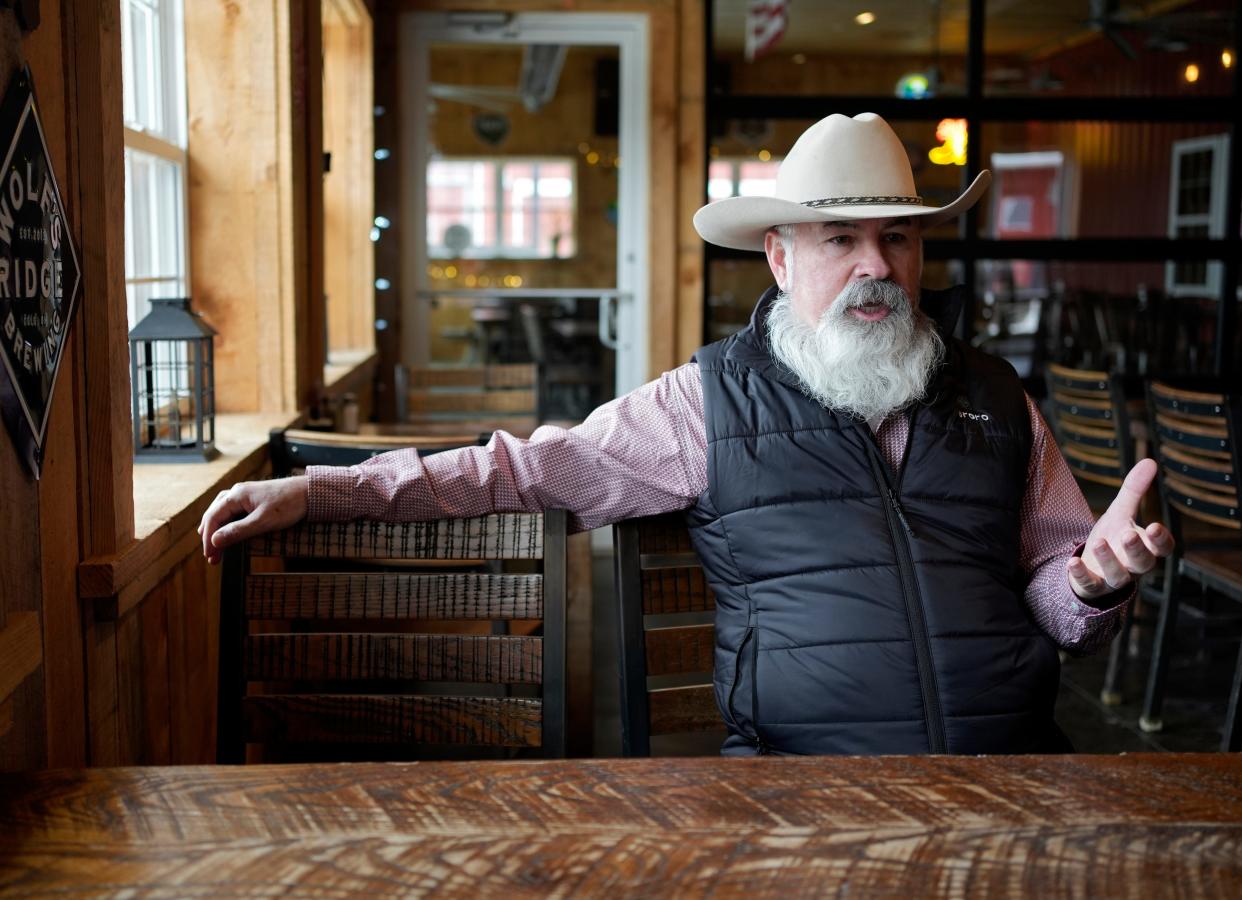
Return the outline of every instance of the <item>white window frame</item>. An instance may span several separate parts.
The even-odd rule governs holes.
[[[1171,163],[1169,181],[1168,237],[1177,239],[1179,228],[1186,226],[1207,226],[1209,239],[1224,237],[1226,199],[1224,190],[1212,190],[1209,197],[1209,209],[1207,213],[1179,215],[1177,210],[1180,164],[1182,156],[1206,150],[1212,151],[1212,167],[1211,184],[1223,186],[1226,182],[1228,157],[1228,133],[1175,141],[1172,146]],[[1177,282],[1176,263],[1170,260],[1166,265],[1165,288],[1168,296],[1203,296],[1217,298],[1221,292],[1222,267],[1219,262],[1207,262],[1205,283]]]
[[[439,162],[492,164],[494,168],[494,189],[497,202],[495,232],[492,236],[494,252],[486,252],[473,248],[469,249],[462,258],[483,259],[571,259],[579,253],[579,181],[576,158],[571,156],[437,156],[433,161]],[[527,164],[537,166],[545,164],[563,164],[568,166],[572,180],[573,230],[574,253],[570,255],[545,256],[534,249],[528,252],[520,248],[505,247],[502,242],[505,215],[510,211],[504,204],[504,167],[510,164]],[[427,248],[429,259],[452,259],[458,257],[443,244],[433,244],[429,242]],[[532,198],[534,209],[534,231],[532,242],[537,249],[539,239],[539,195],[537,189]]]
[[[709,172],[711,164],[728,164],[730,168],[731,191],[730,198],[741,196],[740,191],[741,179],[741,169],[744,163],[759,163],[779,165],[783,158],[774,156],[768,160],[762,160],[752,156],[721,156],[709,160]],[[712,199],[711,202],[728,198],[721,197]]]
[[[168,88],[160,92],[163,103],[161,117],[164,128],[160,131],[149,131],[128,121],[124,122],[123,141],[125,149],[143,153],[170,162],[178,169],[180,183],[180,232],[178,244],[178,272],[131,278],[127,275],[133,268],[134,239],[130,232],[129,197],[126,197],[126,264],[127,308],[129,286],[170,281],[181,283],[185,296],[191,296],[189,222],[186,84],[183,0],[127,0],[159,9],[159,44],[168,51],[161,54],[156,75]],[[114,0],[118,5],[123,45],[127,53],[131,53],[128,22],[125,12],[126,0]],[[134,85],[123,84],[123,92],[133,91]]]

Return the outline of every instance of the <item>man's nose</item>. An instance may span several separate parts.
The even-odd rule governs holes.
[[[855,279],[869,278],[877,280],[884,280],[889,278],[892,273],[892,269],[885,256],[882,245],[877,241],[865,241],[863,245],[863,253],[857,264],[855,271]]]

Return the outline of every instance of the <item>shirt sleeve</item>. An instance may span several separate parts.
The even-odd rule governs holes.
[[[571,531],[587,530],[627,518],[685,509],[706,487],[706,435],[703,425],[701,385],[697,365],[688,364],[596,409],[582,424],[570,429],[544,425],[524,440],[500,430],[485,447],[469,447],[422,457],[413,449],[392,451],[351,467],[308,466],[308,518],[313,521],[345,521],[357,518],[409,521],[562,508],[569,512]]]
[[[1097,599],[1098,607],[1079,599],[1070,586],[1065,567],[1069,558],[1080,553],[1095,520],[1033,399],[1025,397],[1031,422],[1032,442],[1027,485],[1021,512],[1021,563],[1029,579],[1025,600],[1037,624],[1063,649],[1074,655],[1089,655],[1107,644],[1120,628],[1134,590],[1133,586]]]

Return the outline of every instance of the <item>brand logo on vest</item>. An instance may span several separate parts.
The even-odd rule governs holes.
[[[963,410],[959,410],[957,414],[959,418],[985,422],[990,421],[990,416],[985,413],[974,413]]]

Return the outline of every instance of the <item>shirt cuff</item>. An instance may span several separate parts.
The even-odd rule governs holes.
[[[308,481],[307,520],[314,522],[343,522],[355,518],[352,501],[353,491],[356,480],[351,467],[323,466],[307,466],[305,473]]]
[[[1111,614],[1116,612],[1131,600],[1137,588],[1137,581],[1133,579],[1131,583],[1111,592],[1090,599],[1082,598],[1070,587],[1071,594],[1082,608],[1082,612],[1088,617]],[[1074,549],[1071,556],[1080,558],[1085,547],[1085,543],[1081,543]]]

